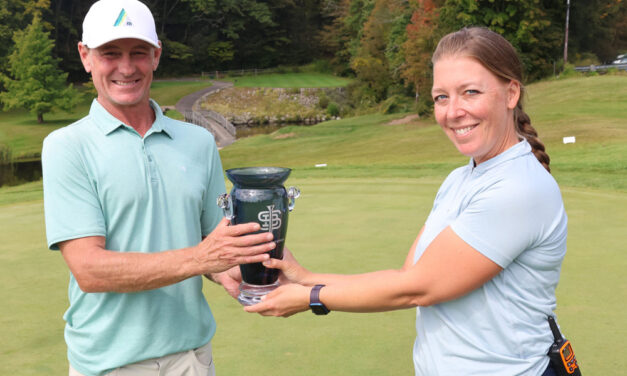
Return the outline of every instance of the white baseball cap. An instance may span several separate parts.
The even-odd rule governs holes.
[[[90,48],[96,48],[113,40],[129,38],[138,39],[142,40],[158,48],[160,48],[154,20],[152,13],[146,5],[137,0],[99,0],[92,5],[85,17],[83,25],[82,43]]]

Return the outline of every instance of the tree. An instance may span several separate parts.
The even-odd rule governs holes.
[[[426,103],[430,103],[430,99],[431,65],[431,56],[435,48],[435,43],[433,31],[437,17],[437,8],[432,0],[417,0],[414,11],[411,18],[411,22],[407,27],[407,39],[403,45],[403,49],[405,58],[405,63],[401,68],[401,77],[405,80],[406,84],[414,86],[415,100],[417,102],[421,100]]]
[[[560,1],[552,0],[532,0],[526,1],[506,0],[502,1],[486,0],[446,0],[439,10],[440,14],[437,33],[441,35],[454,31],[466,26],[484,26],[504,36],[519,52],[524,65],[527,78],[531,80],[537,79],[552,73],[554,61],[562,55],[564,21],[561,16],[566,12],[560,13],[560,20],[555,20],[556,10],[565,5],[556,5]]]
[[[611,62],[617,54],[627,52],[627,0],[586,0],[584,1],[573,1],[571,7],[571,21],[569,43],[569,50],[572,45],[574,53],[593,52],[601,62]]]
[[[9,68],[10,76],[3,75],[2,80],[8,92],[0,93],[0,100],[5,106],[5,110],[16,108],[24,108],[29,109],[31,113],[36,114],[38,123],[43,123],[43,115],[56,109],[70,111],[79,100],[79,96],[72,86],[66,86],[67,74],[58,69],[58,59],[52,56],[52,51],[55,43],[49,38],[49,34],[43,30],[39,16],[35,16],[32,22],[25,30],[15,32],[14,37],[15,47],[9,58]]]
[[[361,35],[361,42],[356,54],[351,61],[351,67],[356,73],[358,80],[364,84],[373,95],[377,102],[385,99],[388,95],[388,89],[399,79],[398,70],[403,60],[401,46],[405,39],[405,28],[408,23],[411,12],[406,11],[409,9],[404,1],[392,0],[376,0],[374,6],[365,23]]]
[[[36,14],[40,15],[44,11],[50,6],[49,0],[40,0],[34,1],[30,0],[0,0],[0,72],[6,73],[8,57],[14,32],[18,30],[22,30],[28,26],[28,19]]]

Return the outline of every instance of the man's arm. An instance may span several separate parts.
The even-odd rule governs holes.
[[[228,220],[223,219],[213,232],[195,246],[176,250],[170,250],[156,253],[120,252],[105,249],[105,238],[100,236],[86,237],[65,241],[59,244],[63,256],[79,286],[84,292],[133,292],[154,289],[173,284],[193,276],[222,272],[242,263],[262,262],[270,257],[267,253],[275,247],[271,233],[244,235],[259,230],[259,224],[253,223],[229,226]]]

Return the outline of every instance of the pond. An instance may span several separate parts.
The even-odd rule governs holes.
[[[22,183],[41,180],[42,174],[41,162],[37,160],[32,161],[16,162],[9,164],[0,164],[0,187],[4,185],[16,185]]]

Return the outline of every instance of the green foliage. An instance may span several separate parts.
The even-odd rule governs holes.
[[[434,2],[430,0],[418,1],[411,17],[411,21],[407,28],[407,39],[402,46],[405,58],[405,63],[401,67],[401,76],[407,86],[412,86],[418,113],[422,115],[427,113],[431,107],[432,102],[430,93],[432,77],[431,54],[435,50],[436,42],[434,32],[437,20],[437,13]]]
[[[0,144],[0,165],[8,164],[12,162],[12,156],[11,149],[7,146],[3,144]]]
[[[574,65],[570,64],[565,64],[563,68],[563,71],[560,73],[559,78],[563,79],[564,78],[571,78],[579,75],[579,73],[574,69]]]
[[[327,105],[326,110],[326,111],[328,115],[333,117],[341,115],[340,114],[340,110],[338,105],[334,102],[331,102]]]
[[[540,0],[522,1],[504,1],[484,0],[468,1],[446,0],[440,9],[440,16],[437,33],[441,35],[454,31],[466,26],[484,26],[504,36],[520,53],[528,80],[532,81],[549,75],[553,68],[553,62],[560,56],[563,36],[563,21],[555,19],[562,15],[553,8],[545,7],[545,2]]]
[[[218,41],[211,43],[208,49],[208,53],[211,58],[216,61],[220,63],[225,63],[233,60],[234,54],[233,43],[229,41]]]
[[[8,91],[0,94],[0,101],[5,105],[5,109],[25,108],[37,116],[38,122],[43,122],[43,115],[56,109],[70,111],[81,98],[71,85],[67,87],[66,82],[67,73],[63,73],[57,68],[58,60],[51,55],[55,43],[49,39],[49,33],[44,32],[39,18],[35,17],[32,23],[23,31],[16,32],[14,38],[15,48],[9,59],[9,69],[11,77],[3,77],[3,82]]]
[[[569,48],[574,53],[593,52],[601,62],[608,62],[615,58],[617,54],[627,49],[627,2],[623,0],[593,0],[589,1],[571,1]],[[571,62],[576,61],[569,58]]]
[[[50,0],[44,0],[32,1],[30,0],[5,0],[0,2],[0,73],[6,73],[8,69],[8,56],[13,43],[13,36],[16,31],[23,30],[28,26],[30,20],[35,14],[40,15],[50,7]]]
[[[415,111],[415,104],[412,99],[406,96],[397,94],[389,97],[379,105],[379,111],[384,114],[403,113],[411,112]]]
[[[192,59],[193,53],[191,47],[179,42],[168,40],[164,40],[166,41],[162,41],[163,45],[164,54],[164,58],[175,60],[179,63],[183,63]]]

